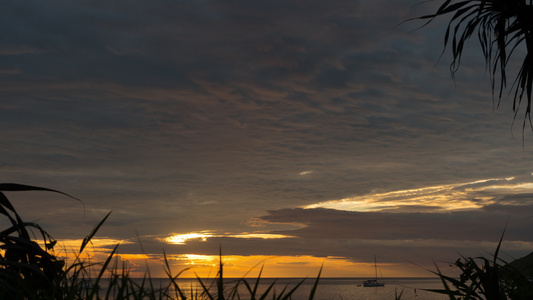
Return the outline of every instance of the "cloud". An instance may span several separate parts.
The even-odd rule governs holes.
[[[409,255],[405,245],[415,244],[422,250],[431,247],[423,240],[488,242],[497,240],[510,214],[508,237],[514,241],[530,241],[524,228],[531,228],[525,209],[530,207],[531,152],[508,131],[513,118],[505,102],[495,112],[478,53],[465,53],[464,66],[452,82],[444,55],[437,66],[444,29],[438,22],[424,30],[409,32],[417,26],[397,23],[426,11],[420,6],[379,1],[189,1],[78,1],[25,1],[5,4],[0,12],[0,24],[5,28],[0,45],[0,131],[4,140],[0,149],[0,165],[3,180],[56,188],[84,200],[87,212],[77,204],[44,193],[9,195],[25,219],[40,221],[56,238],[81,238],[110,210],[114,210],[100,234],[111,239],[133,241],[138,233],[150,240],[144,245],[153,255],[164,246],[176,251],[215,254],[221,241],[231,254],[294,255],[303,251],[321,257],[332,255],[356,259],[386,244],[392,256]],[[166,245],[157,240],[175,233],[216,232],[216,236],[179,245]],[[295,238],[275,239],[247,239],[235,237],[259,229],[265,234],[284,234]],[[441,243],[426,255],[444,254],[448,249]],[[127,244],[123,249],[137,254],[135,244]]]
[[[411,208],[414,212],[418,208],[426,209],[433,207],[437,210],[455,210],[479,208],[485,205],[496,203],[501,203],[508,197],[513,198],[510,194],[515,194],[514,197],[518,197],[522,199],[529,200],[529,194],[521,194],[531,188],[531,184],[512,177],[508,178],[494,179],[487,179],[471,182],[425,187],[417,189],[394,191],[383,193],[375,193],[338,200],[334,200],[305,206],[308,208],[316,208],[320,207],[337,209],[351,211],[367,211],[389,209],[393,210],[398,208],[405,209]],[[522,201],[522,205],[527,204]],[[505,195],[502,200],[502,194]]]

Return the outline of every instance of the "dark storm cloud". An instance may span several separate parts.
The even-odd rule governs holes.
[[[485,241],[497,240],[506,226],[506,221],[510,218],[505,238],[512,240],[530,241],[533,237],[527,227],[533,222],[531,218],[532,205],[526,206],[512,207],[501,205],[490,205],[478,211],[466,211],[439,213],[396,213],[374,212],[353,212],[322,209],[289,209],[270,211],[268,215],[261,217],[265,222],[303,224],[301,229],[276,232],[308,239],[318,238],[345,239],[386,239],[431,239]]]

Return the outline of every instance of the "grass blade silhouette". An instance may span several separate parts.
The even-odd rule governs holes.
[[[309,300],[313,300],[315,295],[316,290],[318,286],[319,281],[323,267],[323,264],[322,264],[316,279],[310,294],[309,299]]]
[[[93,229],[89,234],[89,235],[84,238],[80,247],[79,253],[82,253],[87,244],[88,244],[97,232],[99,229],[107,219],[108,218],[112,211],[110,211]]]

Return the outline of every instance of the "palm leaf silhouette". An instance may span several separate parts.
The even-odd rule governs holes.
[[[515,119],[524,99],[526,103],[522,128],[523,130],[528,122],[533,130],[531,119],[531,106],[533,83],[533,1],[527,0],[479,0],[459,1],[445,0],[435,13],[411,19],[409,20],[422,20],[426,21],[421,27],[425,26],[438,17],[446,15],[451,15],[444,37],[444,46],[443,53],[450,47],[453,58],[450,67],[452,77],[459,68],[466,41],[476,35],[480,43],[487,67],[489,71],[493,97],[497,91],[498,97],[498,107],[501,100],[503,91],[507,88],[507,71],[510,60],[516,52],[522,55],[523,51],[515,51],[520,47],[525,46],[525,53],[519,70],[510,91],[513,96],[513,110]]]

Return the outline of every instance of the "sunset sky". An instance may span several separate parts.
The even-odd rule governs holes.
[[[511,260],[533,252],[533,134],[528,124],[522,132],[523,110],[519,111],[513,124],[512,102],[505,92],[500,105],[492,97],[489,77],[477,41],[472,42],[453,81],[449,70],[450,52],[441,56],[446,18],[417,31],[423,22],[401,22],[435,11],[439,1],[416,5],[420,0],[385,1],[381,0],[268,0],[248,1],[226,0],[74,0],[25,0],[2,2],[0,13],[0,181],[34,185],[60,190],[81,199],[84,205],[63,195],[40,192],[6,193],[25,220],[38,222],[69,251],[78,248],[81,240],[109,211],[113,211],[90,249],[98,258],[120,241],[119,254],[138,273],[148,264],[152,273],[163,276],[163,250],[176,272],[192,266],[185,276],[214,274],[220,247],[225,258],[228,276],[242,276],[255,265],[264,263],[264,277],[314,277],[323,263],[325,277],[372,276],[375,253],[383,276],[429,276],[434,262],[451,262],[461,255],[491,255],[507,223],[501,258]],[[509,84],[517,73],[510,69]]]

